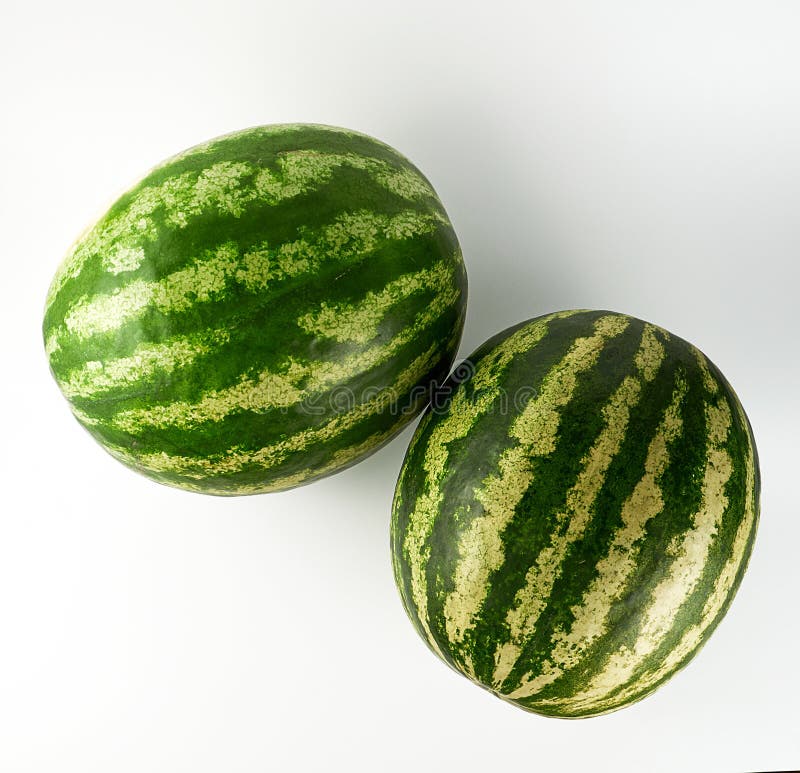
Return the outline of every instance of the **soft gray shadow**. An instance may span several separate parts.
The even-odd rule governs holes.
[[[388,527],[389,514],[395,487],[406,451],[419,419],[417,418],[397,436],[366,459],[350,468],[334,475],[318,484],[326,487],[331,497],[348,499],[356,496],[360,503],[367,502],[374,503],[375,507],[365,508],[370,517],[384,518]],[[364,513],[363,504],[348,511],[359,517]]]

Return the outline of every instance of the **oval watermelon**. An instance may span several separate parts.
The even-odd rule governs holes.
[[[78,420],[118,460],[160,482],[205,493],[241,494],[283,490],[342,469],[367,456],[400,430],[427,402],[431,383],[445,378],[460,340],[466,301],[466,276],[456,236],[439,199],[424,176],[409,161],[387,145],[357,132],[317,125],[278,125],[253,128],[219,138],[168,159],[122,196],[72,248],[51,284],[42,329],[52,372]]]
[[[408,616],[431,649],[450,666],[502,698],[531,711],[551,716],[582,717],[610,712],[648,695],[692,658],[723,617],[742,578],[753,545],[759,510],[759,471],[752,431],[737,397],[719,370],[694,346],[656,326],[622,314],[602,311],[567,311],[530,320],[489,339],[446,383],[442,401],[435,400],[415,433],[398,481],[393,508],[391,539],[395,576]]]

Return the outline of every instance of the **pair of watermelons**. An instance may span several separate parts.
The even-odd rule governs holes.
[[[454,668],[506,700],[542,714],[578,717],[608,712],[644,697],[688,662],[721,620],[740,582],[752,548],[758,519],[759,471],[752,431],[737,397],[719,370],[696,347],[656,326],[614,311],[563,311],[525,321],[492,337],[448,375],[460,342],[468,285],[457,238],[441,203],[423,174],[391,147],[356,132],[316,125],[277,125],[244,130],[188,150],[159,165],[125,194],[73,246],[52,283],[45,310],[44,337],[51,368],[77,419],[117,459],[158,481],[199,492],[231,495],[288,489],[348,467],[375,451],[427,406],[401,469],[392,512],[391,541],[395,577],[409,618],[432,650]]]

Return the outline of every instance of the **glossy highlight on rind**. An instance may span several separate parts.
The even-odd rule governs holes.
[[[505,700],[536,713],[561,717],[586,717],[611,712],[647,696],[690,661],[724,616],[745,572],[757,529],[760,480],[753,433],[736,394],[716,367],[694,346],[654,325],[616,312],[579,310],[538,317],[494,336],[471,356],[466,379],[452,377],[444,386],[445,402],[427,410],[413,438],[397,484],[392,514],[391,543],[395,578],[409,618],[432,650],[453,668]]]
[[[52,371],[76,418],[115,458],[155,480],[189,490],[220,495],[251,494],[290,488],[353,465],[391,438],[426,405],[431,387],[445,378],[459,344],[466,304],[466,276],[458,242],[444,208],[426,178],[403,155],[371,137],[344,129],[310,124],[287,124],[251,128],[212,140],[166,160],[133,186],[75,243],[56,274],[47,297],[42,335]]]

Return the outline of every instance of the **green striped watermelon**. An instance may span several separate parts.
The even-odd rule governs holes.
[[[625,315],[603,311],[569,311],[532,319],[491,338],[446,383],[445,398],[426,413],[410,445],[395,493],[391,539],[395,576],[408,616],[430,648],[450,666],[503,699],[543,715],[581,718],[610,712],[648,695],[692,659],[723,617],[742,578],[752,547],[758,519],[759,471],[752,431],[737,397],[719,370],[696,347],[656,326]]]
[[[424,176],[403,155],[371,137],[343,129],[314,125],[276,125],[249,129],[213,140],[165,161],[121,197],[73,247],[54,278],[46,303],[43,332],[52,372],[78,420],[113,456],[145,475],[173,486],[214,494],[243,494],[285,489],[345,468],[368,455],[400,430],[427,403],[430,384],[445,377],[460,340],[466,301],[466,277],[456,236],[439,199]]]

